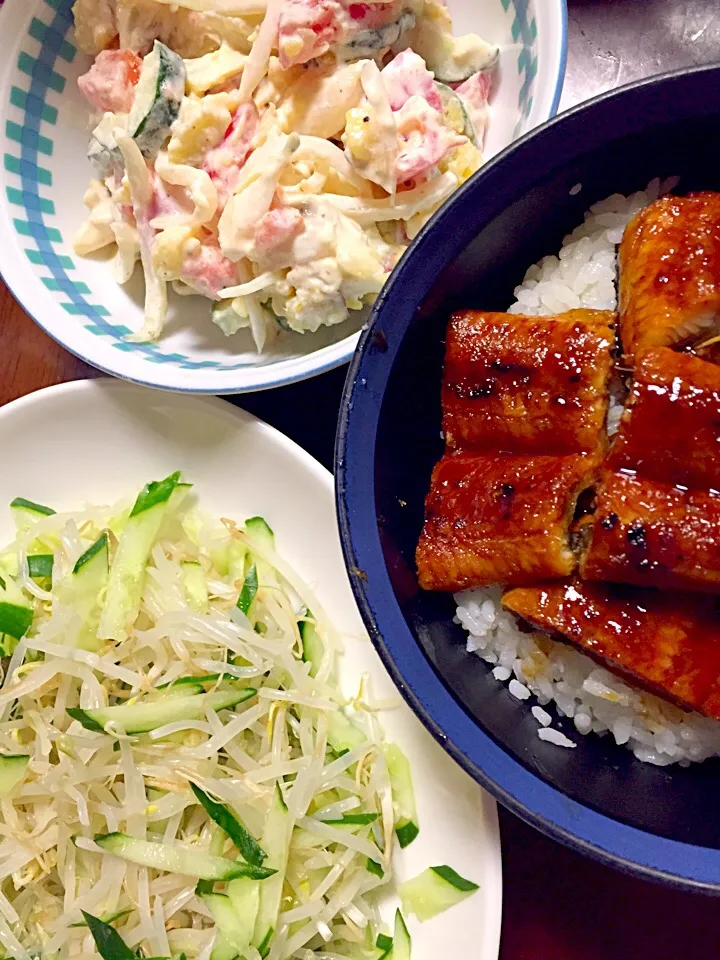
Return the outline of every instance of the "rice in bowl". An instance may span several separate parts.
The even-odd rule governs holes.
[[[537,699],[531,710],[538,723],[539,739],[572,749],[576,744],[552,725],[552,717],[543,707],[553,702],[558,714],[571,720],[578,734],[612,734],[617,744],[630,749],[639,760],[661,766],[677,763],[684,767],[720,754],[720,722],[679,708],[661,698],[629,684],[582,653],[542,633],[522,631],[514,617],[501,607],[501,587],[469,589],[456,594],[456,620],[467,633],[467,649],[492,665],[494,679],[508,684],[510,694],[521,700]],[[635,214],[677,185],[677,178],[652,181],[645,190],[626,197],[617,193],[591,206],[582,223],[565,239],[557,256],[548,256],[529,268],[515,292],[516,299],[507,312],[531,315],[548,315],[578,308],[614,310],[617,306],[617,279],[616,250],[625,228]],[[609,434],[616,432],[623,406],[612,396],[607,420]]]

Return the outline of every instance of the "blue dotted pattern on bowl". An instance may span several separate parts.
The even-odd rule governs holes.
[[[7,187],[7,200],[24,214],[12,219],[19,236],[34,241],[35,247],[24,250],[33,265],[47,268],[50,275],[40,277],[48,291],[64,295],[59,303],[69,315],[83,319],[84,329],[93,335],[111,338],[114,349],[142,356],[151,363],[173,364],[183,369],[219,369],[230,371],[244,368],[247,364],[212,361],[195,361],[180,353],[164,353],[157,344],[127,342],[129,328],[109,322],[110,310],[94,301],[89,287],[68,274],[76,269],[72,258],[59,252],[65,245],[61,232],[46,221],[56,213],[52,200],[41,196],[40,189],[53,186],[52,172],[42,165],[42,156],[53,156],[52,129],[58,121],[58,110],[47,101],[53,93],[61,97],[66,85],[61,62],[72,64],[78,50],[68,39],[72,27],[72,0],[43,0],[51,11],[49,23],[34,16],[28,30],[28,37],[41,45],[35,57],[25,51],[19,52],[17,69],[29,79],[29,90],[11,87],[10,104],[20,112],[21,122],[6,121],[6,137],[18,146],[19,155],[8,152],[4,157],[5,170],[19,178],[19,187]],[[530,11],[531,0],[501,0],[504,9],[513,13],[512,38],[522,46],[516,63],[522,82],[519,95],[520,116],[515,132],[516,137],[528,117],[533,103],[532,92],[538,65],[536,46],[537,25]]]

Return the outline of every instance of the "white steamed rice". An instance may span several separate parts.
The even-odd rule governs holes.
[[[619,745],[627,746],[639,760],[663,766],[675,763],[685,766],[720,754],[720,722],[686,711],[629,684],[573,648],[539,633],[526,633],[519,629],[514,618],[501,607],[501,588],[469,589],[455,595],[457,620],[468,633],[467,648],[493,666],[493,675],[499,682],[508,682],[509,693],[521,701],[536,697],[531,713],[538,722],[538,738],[565,748],[577,745],[552,725],[552,716],[542,708],[553,701],[558,714],[571,719],[578,734],[611,734]],[[549,256],[529,268],[509,312],[529,314],[551,314],[575,308],[616,309],[616,249],[627,223],[639,210],[676,186],[677,179],[665,181],[653,180],[646,190],[627,197],[616,194],[590,207],[583,224],[566,237],[558,256]],[[621,403],[612,402],[608,418],[609,433],[615,433],[622,409]]]

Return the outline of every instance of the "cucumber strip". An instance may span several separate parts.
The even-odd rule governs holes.
[[[276,872],[269,882],[263,884],[260,890],[260,899],[253,937],[253,944],[264,958],[269,951],[276,927],[282,899],[282,894],[289,853],[290,842],[293,824],[278,785],[277,785],[262,837],[261,844],[267,855],[267,862]]]
[[[209,708],[216,711],[230,708],[255,696],[257,692],[254,688],[235,689],[185,697],[169,697],[159,701],[124,704],[101,708],[86,710],[79,708],[68,708],[67,713],[74,719],[78,720],[86,729],[98,732],[106,732],[107,724],[117,724],[127,734],[135,734],[144,733],[171,722],[184,719],[195,720],[202,719]]]
[[[395,832],[401,847],[405,848],[416,838],[419,832],[416,804],[410,764],[406,756],[396,744],[385,744],[384,753],[391,785],[395,823]]]
[[[421,922],[431,919],[444,911],[466,899],[479,889],[478,885],[462,877],[451,868],[445,865],[428,868],[418,876],[400,885],[398,890],[405,913],[413,913]]]
[[[387,955],[388,960],[410,960],[411,956],[411,938],[408,930],[400,910],[396,910],[393,935],[393,943],[392,948]]]
[[[247,615],[258,590],[258,577],[256,565],[253,563],[250,567],[242,587],[237,603],[237,607],[246,615]]]
[[[385,873],[384,869],[380,864],[368,857],[366,863],[366,869],[371,873],[375,875],[380,878],[384,877]]]
[[[310,676],[314,678],[317,674],[322,662],[324,655],[324,644],[317,631],[315,624],[311,621],[305,620],[300,623],[299,630],[302,643],[302,655],[303,661],[310,664]]]
[[[457,133],[465,135],[474,145],[478,146],[478,138],[473,123],[462,99],[453,89],[443,83],[436,81],[435,85],[439,93],[443,109],[443,116],[447,125]]]
[[[335,819],[325,820],[321,822],[331,825],[346,826],[366,826],[375,822],[379,816],[377,813],[364,813],[352,814],[344,814],[341,819]]]
[[[23,533],[28,530],[41,518],[54,515],[56,511],[49,507],[35,502],[19,497],[12,500],[10,506],[16,527],[17,533]]]
[[[135,92],[133,105],[128,120],[128,129],[144,157],[150,159],[154,157],[170,134],[170,126],[177,119],[185,92],[186,68],[183,59],[159,41],[155,40],[153,48],[144,58],[139,80]]]
[[[51,554],[38,554],[27,556],[29,576],[34,579],[51,579],[54,563],[54,556]]]
[[[83,910],[82,914],[89,928],[100,956],[104,960],[137,960],[136,954],[127,946],[120,935],[111,925],[88,913]]]
[[[106,914],[99,918],[102,923],[110,924],[128,915],[132,912],[132,908],[127,908],[115,912]],[[72,928],[88,927],[87,921],[83,920],[69,925]]]
[[[193,793],[210,818],[224,830],[247,862],[256,866],[261,866],[267,855],[227,805],[215,801],[192,782],[190,785]]]
[[[166,844],[135,839],[125,834],[116,832],[94,837],[95,842],[105,851],[129,862],[159,870],[196,878],[215,881],[227,881],[241,877],[249,877],[255,880],[264,880],[275,875],[275,870],[263,867],[257,867],[244,862],[238,862],[185,848],[176,847]]]
[[[247,878],[238,878],[229,882],[227,892],[234,910],[242,923],[241,938],[242,946],[240,952],[243,956],[251,944],[260,905],[260,897],[263,884]]]
[[[0,755],[0,797],[5,797],[9,795],[17,785],[21,783],[27,772],[30,757],[27,755]]]
[[[232,881],[228,886],[228,895],[218,894],[206,894],[201,898],[208,907],[224,940],[235,950],[236,954],[244,955],[250,945],[259,899],[260,884],[254,880],[241,879]],[[245,897],[239,896],[240,890],[236,887],[234,900],[230,893],[230,888],[238,884],[243,885],[242,890],[247,892],[254,901],[254,907]]]
[[[58,586],[57,597],[64,604],[75,610],[81,618],[81,625],[78,637],[78,648],[94,651],[101,649],[104,644],[98,637],[98,627],[102,606],[101,598],[108,584],[109,570],[109,540],[108,535],[105,530],[100,536],[82,555],[77,561],[70,576],[65,578]]]
[[[223,674],[214,674],[195,677],[183,677],[161,685],[155,688],[156,691],[165,691],[164,696],[181,696],[186,697],[192,695],[200,694],[205,692],[207,685],[215,683],[226,675]]]
[[[33,620],[33,609],[27,606],[0,601],[0,635],[6,635],[16,640],[21,639],[29,630]]]
[[[214,856],[222,856],[224,850],[226,835],[222,829],[216,826],[212,835],[209,848],[209,853]],[[203,880],[199,880],[196,886],[195,893],[199,896],[213,893],[214,887],[214,881]]]
[[[381,933],[377,937],[375,946],[380,950],[387,951],[392,948],[393,941],[391,936],[386,935]]]
[[[119,541],[118,548],[111,568],[105,603],[101,614],[98,635],[103,640],[125,640],[138,614],[148,559],[167,509],[169,499],[181,480],[179,471],[162,481],[149,483],[138,496]]]
[[[234,960],[237,956],[237,952],[231,944],[225,938],[219,930],[216,935],[216,939],[210,956],[210,960]]]
[[[274,532],[263,518],[259,516],[255,516],[246,521],[245,526],[246,532],[249,538],[257,543],[261,547],[266,547],[273,550],[275,549],[275,539]]]
[[[186,561],[181,564],[184,593],[189,606],[194,610],[200,613],[207,613],[209,606],[207,579],[200,563],[192,561]]]
[[[367,742],[367,738],[345,715],[340,709],[328,714],[328,743],[335,752],[340,755],[353,749]]]

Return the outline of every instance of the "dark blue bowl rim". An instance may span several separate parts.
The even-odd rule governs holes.
[[[400,609],[387,572],[376,523],[367,520],[375,515],[375,442],[383,395],[397,350],[414,310],[403,309],[404,304],[420,304],[437,276],[427,274],[428,262],[450,263],[479,229],[460,211],[482,190],[488,221],[503,210],[502,191],[486,190],[501,170],[506,183],[512,180],[513,167],[520,173],[528,149],[532,149],[537,181],[542,173],[542,140],[618,97],[629,101],[663,86],[720,74],[718,64],[677,70],[635,82],[600,95],[543,124],[503,151],[457,191],[418,235],[377,300],[347,373],[336,440],[336,503],[343,551],[353,591],[372,641],[401,694],[432,735],[465,770],[507,808],[548,835],[607,864],[649,879],[700,892],[720,894],[720,851],[663,838],[622,823],[578,803],[537,777],[504,751],[466,712],[444,685],[416,641]],[[673,97],[662,97],[667,121],[694,113],[693,109],[673,107]],[[616,135],[632,131],[631,110],[627,110]],[[371,345],[382,344],[367,360]],[[574,149],[565,138],[566,155]],[[383,318],[393,318],[384,331]],[[587,152],[587,143],[577,153]]]

